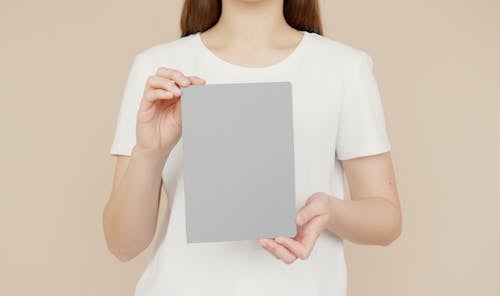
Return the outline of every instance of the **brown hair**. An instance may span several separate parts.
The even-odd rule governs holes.
[[[193,33],[202,32],[210,28],[216,24],[220,18],[222,7],[222,0],[185,0],[182,11],[180,23],[181,29],[181,37],[189,35]],[[283,11],[285,19],[290,26],[298,30],[313,32],[321,35],[323,34],[318,2],[317,0],[284,0]]]

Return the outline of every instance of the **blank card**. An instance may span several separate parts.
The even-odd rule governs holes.
[[[188,243],[252,240],[281,236],[296,236],[295,182],[293,128],[292,84],[287,82],[265,82],[194,85],[181,89],[182,142],[184,171],[186,234]]]

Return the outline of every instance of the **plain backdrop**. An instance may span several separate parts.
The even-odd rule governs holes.
[[[404,217],[403,235],[389,247],[361,246],[346,243],[350,296],[429,295],[500,295],[500,2],[496,0],[442,0],[400,1],[321,0],[325,36],[367,51],[374,59],[374,69],[382,95]],[[152,247],[128,263],[121,263],[110,254],[105,246],[101,220],[102,210],[110,192],[114,160],[108,153],[113,136],[120,99],[134,54],[155,44],[178,39],[181,0],[117,1],[56,1],[0,0],[0,7],[0,183],[0,257],[0,295],[133,295],[134,286],[144,267]]]

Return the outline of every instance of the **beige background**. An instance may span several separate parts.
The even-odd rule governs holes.
[[[372,55],[383,99],[404,215],[404,233],[390,248],[347,245],[350,296],[371,295],[500,295],[500,45],[500,2],[496,0],[446,0],[396,1],[322,0],[324,30],[327,36],[365,50]],[[129,263],[120,263],[106,250],[101,225],[101,212],[110,190],[114,160],[108,153],[114,131],[119,102],[133,54],[151,45],[175,39],[179,35],[178,20],[182,1],[37,1],[1,0],[0,5],[0,133],[1,137],[0,170],[0,234],[0,295],[131,295],[151,249]]]

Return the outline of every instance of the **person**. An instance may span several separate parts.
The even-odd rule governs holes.
[[[181,19],[181,38],[156,44],[137,53],[134,58],[123,94],[110,154],[116,155],[116,166],[111,194],[103,210],[104,231],[108,250],[121,261],[128,261],[140,254],[153,240],[157,224],[161,187],[165,190],[167,200],[166,231],[161,234],[146,267],[135,288],[135,296],[171,295],[176,296],[192,295],[241,296],[247,295],[328,296],[346,295],[346,270],[342,240],[363,244],[386,246],[401,234],[402,218],[381,97],[373,71],[373,59],[367,52],[323,35],[317,0],[187,0],[184,4]],[[181,88],[212,83],[263,82],[268,81],[290,81],[293,87],[297,230],[296,236],[253,240],[191,244],[186,244],[182,155]],[[350,200],[344,197],[344,176],[348,182]]]

